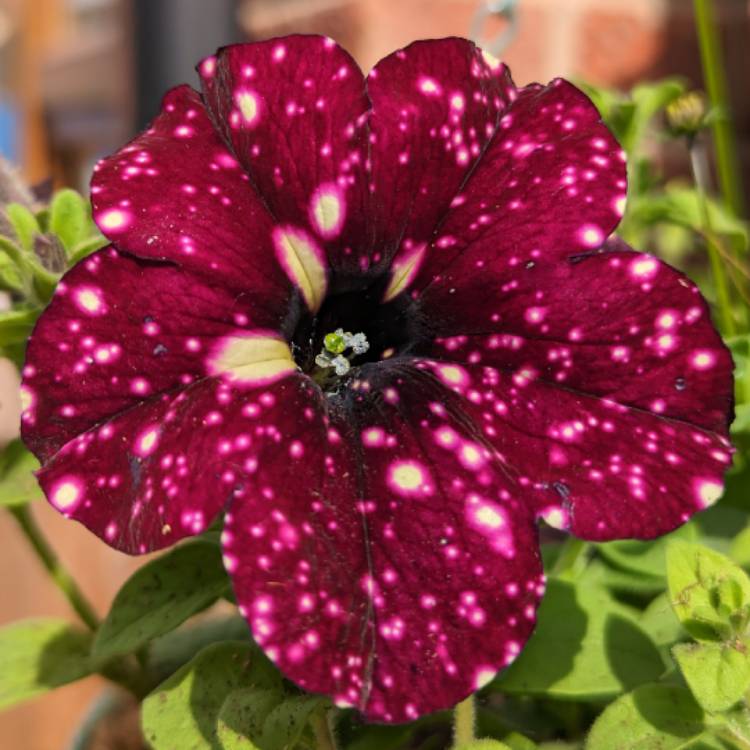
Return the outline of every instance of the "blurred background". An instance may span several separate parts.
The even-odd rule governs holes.
[[[366,71],[381,57],[419,37],[472,36],[509,63],[518,84],[561,76],[597,85],[627,89],[636,83],[678,74],[695,87],[703,87],[692,0],[339,0],[0,0],[0,154],[18,165],[23,179],[43,191],[68,184],[84,192],[95,160],[121,146],[156,114],[161,96],[168,87],[181,82],[196,83],[194,63],[223,44],[297,32],[329,34],[350,51]],[[67,747],[102,685],[92,677],[0,715],[0,749],[53,750]],[[65,521],[41,502],[33,510],[61,556],[102,614],[125,577],[140,563],[114,552],[75,524]],[[43,615],[69,615],[65,602],[48,580],[7,514],[0,517],[0,624],[24,617]],[[727,71],[733,118],[747,196],[750,176],[750,1],[718,0],[715,5]],[[10,362],[0,360],[0,447],[15,435],[18,419],[17,374]],[[688,170],[685,150],[663,138],[650,145],[666,172],[678,175]]]

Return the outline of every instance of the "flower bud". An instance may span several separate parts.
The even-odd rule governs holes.
[[[686,136],[693,136],[705,127],[707,111],[705,96],[700,91],[691,91],[681,95],[668,104],[666,108],[666,116],[669,127],[675,135]]]

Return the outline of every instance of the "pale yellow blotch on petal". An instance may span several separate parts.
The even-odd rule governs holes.
[[[391,267],[391,278],[383,296],[383,301],[387,302],[396,297],[410,285],[416,277],[426,250],[426,245],[422,244],[400,258],[395,259]]]
[[[502,63],[495,56],[488,52],[483,49],[481,53],[485,62],[491,70],[495,71],[499,69]]]
[[[484,505],[479,507],[476,512],[475,515],[477,522],[486,527],[492,529],[499,529],[504,523],[502,516],[494,509],[490,506]]]
[[[297,370],[289,346],[285,341],[269,334],[255,332],[226,337],[222,340],[208,363],[210,374],[223,376],[231,381],[241,385],[263,385],[276,381]]]
[[[327,285],[326,266],[323,253],[312,238],[302,231],[290,228],[284,229],[279,228],[274,232],[274,241],[277,257],[282,267],[292,282],[298,288],[312,312],[316,312],[320,307],[325,296]]]
[[[567,526],[566,514],[562,509],[556,508],[549,508],[542,513],[542,517],[547,524],[553,528],[560,530],[566,530]]]
[[[719,500],[723,493],[723,485],[715,481],[708,480],[697,483],[697,494],[700,505],[704,508],[712,506]]]
[[[313,198],[311,209],[315,225],[320,234],[324,237],[329,237],[338,233],[341,228],[343,216],[343,208],[341,199],[333,189],[322,189],[317,192]]]

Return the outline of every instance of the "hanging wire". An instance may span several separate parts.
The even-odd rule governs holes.
[[[488,52],[499,58],[515,38],[518,31],[518,21],[517,12],[518,0],[483,0],[478,7],[471,24],[469,35],[471,39]],[[506,27],[493,39],[486,39],[483,35],[488,22],[493,16],[497,16],[506,21]]]

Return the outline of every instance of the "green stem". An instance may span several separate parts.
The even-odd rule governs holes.
[[[569,536],[561,546],[561,549],[551,571],[552,575],[558,578],[573,578],[577,570],[579,561],[587,555],[590,545],[586,542],[573,536]]]
[[[337,744],[330,723],[328,710],[312,714],[311,723],[315,738],[315,746],[316,750],[337,750]]]
[[[36,522],[28,506],[10,507],[10,512],[18,523],[25,536],[52,580],[87,627],[94,633],[101,623],[93,608],[71,575],[64,567]],[[107,679],[132,693],[140,701],[154,686],[153,681],[144,668],[131,655],[109,662],[96,670]]]
[[[704,166],[705,162],[703,148],[698,138],[693,138],[688,145],[693,175],[701,218],[701,223],[704,234],[717,297],[717,302],[721,327],[725,336],[732,336],[736,334],[736,328],[732,308],[727,277],[721,256],[715,240],[711,222],[707,197],[707,184],[708,180]]]
[[[474,741],[475,737],[476,712],[474,695],[472,694],[463,701],[456,705],[453,711],[454,748],[459,748]]]
[[[714,14],[713,0],[694,0],[695,18],[705,83],[710,102],[718,116],[713,119],[712,128],[716,149],[717,169],[722,193],[726,202],[736,215],[741,218],[744,213],[742,186],[738,168],[739,162],[729,111],[728,89],[724,67],[720,52],[720,42]]]
[[[92,607],[72,577],[62,564],[34,519],[28,507],[24,506],[12,507],[10,511],[16,520],[40,561],[49,574],[50,578],[62,593],[83,622],[91,630],[95,632],[99,625],[99,620]]]

